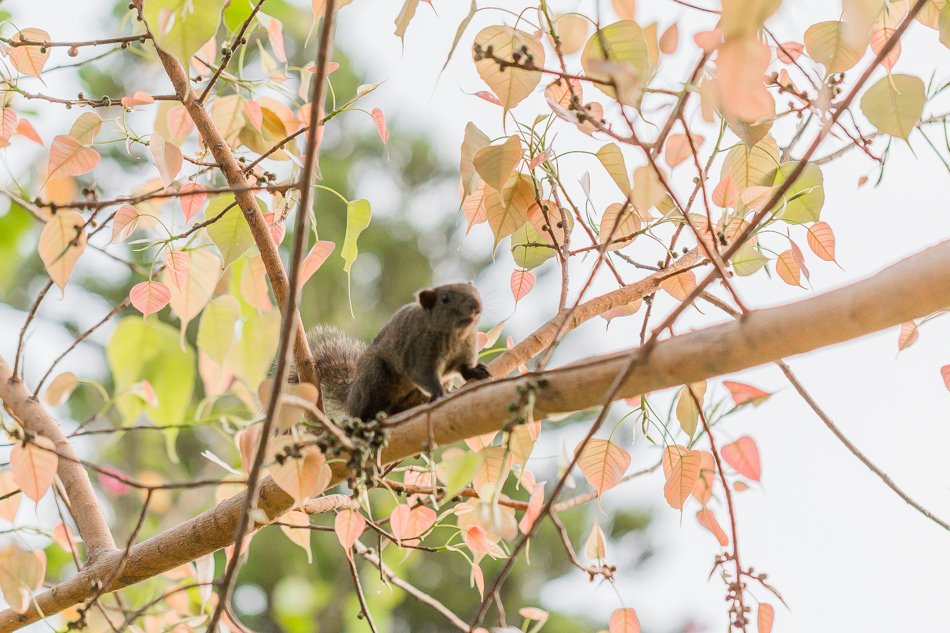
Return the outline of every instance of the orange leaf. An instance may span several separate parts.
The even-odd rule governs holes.
[[[734,180],[731,176],[725,176],[716,187],[713,192],[712,197],[713,202],[718,206],[725,208],[734,208],[738,200],[738,188]]]
[[[663,459],[663,469],[667,479],[664,489],[664,496],[671,507],[675,509],[681,509],[693,490],[699,477],[702,461],[702,452],[694,450],[689,450],[681,446],[669,446],[664,450]]]
[[[692,157],[692,149],[687,135],[683,134],[673,134],[668,137],[667,143],[665,149],[665,158],[670,167],[674,167]],[[693,143],[697,149],[701,146],[704,141],[704,137],[693,134],[692,137]]]
[[[128,205],[124,205],[118,209],[113,218],[112,233],[112,242],[125,240],[134,232],[137,227],[139,216],[139,212],[134,206]]]
[[[268,472],[279,486],[299,504],[308,499],[319,495],[326,489],[331,477],[330,469],[322,452],[315,446],[296,447],[292,437],[282,436],[274,440],[273,454],[279,460],[268,467]]]
[[[270,299],[266,269],[261,255],[255,255],[249,259],[242,273],[240,288],[245,300],[260,311],[267,312],[271,310],[273,305]]]
[[[437,514],[433,509],[426,506],[419,506],[411,507],[407,504],[399,504],[390,515],[390,525],[391,531],[398,541],[413,540],[419,539],[436,522]]]
[[[658,46],[661,52],[668,55],[674,53],[678,45],[678,27],[676,23],[674,23],[669,27],[667,28],[659,39]]]
[[[2,116],[0,116],[0,148],[9,145],[9,141],[12,135],[15,133],[17,125],[17,117],[13,110],[4,106],[2,109]]]
[[[167,187],[174,181],[182,167],[183,159],[181,152],[177,145],[167,140],[159,134],[155,133],[151,137],[149,141],[149,148],[153,158],[157,166],[164,186]]]
[[[46,569],[46,554],[41,551],[26,552],[15,545],[11,544],[0,552],[0,591],[13,610],[21,614],[26,612],[32,603],[32,592],[42,584]]]
[[[638,618],[634,609],[630,608],[621,608],[613,611],[609,621],[608,633],[639,633],[641,629]]]
[[[373,108],[371,115],[376,125],[377,130],[381,140],[386,145],[389,137],[385,119],[382,111],[378,108]]]
[[[664,279],[660,283],[660,288],[664,290],[677,299],[681,301],[685,300],[688,296],[696,287],[696,277],[694,271],[689,270],[672,275]]]
[[[164,258],[169,275],[172,282],[177,289],[182,290],[187,280],[191,264],[191,259],[187,252],[182,251],[166,250],[164,254]]]
[[[631,461],[629,453],[621,447],[605,439],[592,438],[583,449],[578,460],[578,466],[593,488],[600,494],[616,485],[624,475]]]
[[[692,491],[692,496],[704,506],[708,503],[712,496],[716,473],[715,461],[713,455],[706,451],[702,451],[699,476]]]
[[[171,135],[171,138],[179,142],[183,141],[190,133],[195,126],[186,108],[180,104],[169,109],[166,119],[168,131]]]
[[[944,382],[947,389],[950,390],[950,365],[945,365],[940,369]]]
[[[83,228],[85,221],[79,213],[74,211],[59,211],[44,226],[40,236],[38,247],[39,254],[51,279],[62,291],[68,281],[76,262],[86,246],[87,236]]]
[[[739,473],[752,480],[759,481],[761,477],[761,467],[758,449],[754,440],[748,436],[742,436],[734,442],[722,447],[721,452],[723,459]]]
[[[799,262],[790,249],[780,254],[776,262],[776,271],[779,277],[786,283],[793,286],[801,286],[801,277],[802,269]]]
[[[531,529],[534,523],[540,515],[544,499],[544,482],[538,482],[533,486],[526,510],[518,526],[522,533],[527,534]]]
[[[159,311],[165,307],[170,301],[170,289],[161,282],[147,281],[139,283],[132,287],[129,294],[130,301],[132,305],[146,316]]]
[[[516,302],[521,300],[525,296],[534,288],[536,281],[536,276],[531,272],[527,270],[514,270],[511,275],[510,284],[511,290]]]
[[[302,287],[322,265],[335,249],[335,243],[331,241],[317,241],[302,261],[300,270],[298,274],[298,279],[297,288]]]
[[[9,48],[8,53],[12,64],[18,71],[28,76],[39,77],[51,53],[51,48],[39,46],[26,45]],[[24,40],[34,42],[51,42],[50,36],[46,31],[35,28],[26,28],[13,35],[11,39],[15,43]]]
[[[267,24],[267,30],[269,42],[274,55],[280,62],[284,63],[288,62],[285,50],[284,41],[281,22],[272,16]]]
[[[54,378],[47,389],[44,399],[46,403],[52,406],[58,406],[67,399],[79,384],[79,379],[73,372],[63,372]]]
[[[243,103],[243,110],[249,121],[255,129],[260,130],[263,124],[263,112],[260,104],[255,100],[249,100]]]
[[[343,547],[348,558],[352,561],[352,548],[356,541],[363,532],[366,524],[365,518],[357,511],[347,509],[341,511],[336,515],[334,529],[339,541]]]
[[[480,525],[471,525],[462,531],[464,543],[474,554],[485,554],[495,558],[502,558],[505,556],[503,551],[486,531]]]
[[[467,220],[467,225],[466,232],[470,231],[471,227],[476,224],[486,222],[487,218],[484,201],[485,193],[485,183],[479,180],[478,186],[468,195],[463,199],[463,211]]]
[[[612,0],[613,9],[621,20],[630,20],[634,19],[636,9],[635,0]],[[612,630],[611,633],[615,633]]]
[[[11,523],[12,523],[16,515],[18,509],[21,496],[17,494],[13,494],[18,488],[11,471],[0,471],[0,518]]]
[[[730,391],[734,404],[739,405],[750,403],[757,405],[769,398],[772,394],[747,384],[730,381],[723,381],[723,385]]]
[[[56,135],[53,140],[50,149],[50,154],[47,172],[49,178],[57,178],[82,175],[94,169],[99,162],[100,155],[95,149],[83,145],[75,138],[69,135]]]
[[[878,56],[894,33],[896,29],[888,28],[883,28],[872,31],[870,38],[870,45],[874,54]],[[889,71],[893,68],[900,56],[901,52],[901,44],[899,39],[894,46],[882,60],[880,64]]]
[[[178,200],[184,214],[185,220],[187,222],[200,212],[207,197],[205,187],[196,183],[185,183],[179,190],[180,195]]]
[[[724,547],[729,544],[729,539],[721,527],[712,511],[707,508],[704,508],[697,513],[697,519],[699,523],[713,534],[721,546]]]
[[[120,102],[122,106],[129,107],[136,105],[142,105],[154,103],[154,98],[149,94],[142,91],[137,91],[131,96],[126,96],[121,98]]]
[[[899,351],[903,350],[911,346],[918,340],[919,334],[918,327],[914,321],[910,321],[901,324],[900,329],[900,334],[898,343]]]
[[[757,625],[758,633],[769,633],[771,632],[774,619],[774,609],[769,603],[760,603],[757,612]]]
[[[10,463],[14,481],[26,496],[35,501],[39,501],[53,482],[57,469],[58,459],[53,441],[44,436],[35,436],[31,442],[25,445],[17,443],[12,449],[10,455]]]
[[[733,486],[734,490],[738,492],[743,492],[749,489],[749,485],[742,481],[734,481]]]
[[[299,511],[290,511],[281,516],[280,521],[282,523],[281,530],[287,538],[300,547],[306,552],[308,560],[308,564],[312,564],[313,560],[311,545],[311,539],[310,520],[309,515]]]
[[[796,42],[786,42],[776,46],[776,53],[778,60],[785,64],[793,64],[798,58],[804,50],[804,44]]]
[[[819,221],[807,229],[807,242],[812,251],[820,258],[826,261],[835,261],[835,247],[836,241],[835,236],[829,224],[823,221]]]
[[[17,123],[15,133],[24,136],[40,145],[44,144],[41,138],[31,123],[27,120],[21,118]]]

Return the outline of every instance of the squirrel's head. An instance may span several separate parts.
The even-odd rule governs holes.
[[[418,296],[418,302],[430,315],[432,322],[446,328],[466,328],[475,323],[480,315],[482,308],[480,296],[475,287],[469,283],[458,283],[439,286],[421,291]]]

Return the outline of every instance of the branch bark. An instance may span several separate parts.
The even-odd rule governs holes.
[[[520,401],[519,389],[533,383],[537,388],[537,409],[545,412],[574,411],[597,405],[619,372],[635,354],[636,363],[615,397],[624,398],[727,374],[849,340],[928,315],[950,304],[950,240],[906,259],[868,279],[799,302],[752,312],[739,320],[680,335],[650,346],[597,357],[556,369],[470,385],[437,402],[392,417],[394,429],[381,461],[396,462],[426,449],[432,431],[438,444],[447,444],[502,428],[510,420],[509,403]],[[117,590],[178,566],[231,544],[244,502],[244,494],[238,494],[197,517],[132,547],[123,572],[108,589]],[[91,596],[92,580],[106,578],[120,558],[119,553],[103,556],[74,577],[35,597],[35,603],[49,616]],[[261,483],[259,506],[272,520],[289,509],[293,501],[268,478]],[[0,631],[9,631],[39,619],[35,606],[23,615],[10,611],[0,612]],[[334,483],[341,481],[345,474],[340,466],[334,470]]]

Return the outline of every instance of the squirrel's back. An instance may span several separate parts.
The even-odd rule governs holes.
[[[320,371],[321,385],[327,415],[338,417],[344,415],[343,407],[355,375],[358,360],[366,348],[366,344],[348,335],[336,327],[319,324],[308,332],[308,338],[315,362]],[[291,370],[290,382],[297,382],[298,378],[295,370]]]

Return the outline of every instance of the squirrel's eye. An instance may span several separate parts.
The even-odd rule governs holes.
[[[442,302],[447,304],[448,302],[449,304],[449,297],[446,295],[442,297]]]

